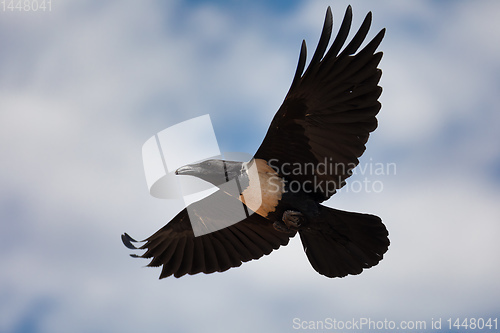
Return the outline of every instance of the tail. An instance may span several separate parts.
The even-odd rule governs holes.
[[[307,226],[299,232],[305,252],[313,268],[319,273],[328,277],[343,277],[349,274],[355,275],[361,273],[364,268],[369,268],[378,264],[387,250],[389,245],[388,232],[380,218],[373,215],[348,212],[321,206],[321,211],[317,222]]]

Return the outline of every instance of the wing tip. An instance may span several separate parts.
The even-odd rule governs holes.
[[[301,44],[301,48],[298,62],[295,74],[290,88],[289,91],[292,91],[294,87],[298,84],[298,82],[302,76],[305,66],[307,55],[307,48],[305,39],[303,39]]]
[[[122,243],[128,248],[131,249],[139,249],[132,243],[136,243],[138,242],[129,235],[127,233],[123,233],[121,236]]]
[[[325,19],[325,23],[328,22],[333,22],[333,16],[332,11],[330,6],[328,6],[327,9]]]
[[[369,11],[366,15],[365,20],[368,20],[370,23],[371,24],[373,18],[373,14],[372,11]]]
[[[352,6],[350,5],[349,4],[344,15],[344,16],[342,24],[345,21],[349,23],[349,27],[351,25],[352,21],[352,17],[353,15],[352,10]]]
[[[385,35],[386,33],[386,28],[385,27],[381,29],[379,33],[379,36],[380,34],[382,39]]]

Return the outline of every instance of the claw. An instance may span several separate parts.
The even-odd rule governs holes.
[[[290,210],[286,210],[283,214],[282,220],[288,228],[294,229],[298,229],[302,224],[304,220],[304,216],[302,213],[295,211]]]

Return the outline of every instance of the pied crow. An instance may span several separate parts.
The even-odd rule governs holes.
[[[171,276],[180,277],[187,274],[222,272],[250,260],[257,259],[284,245],[298,232],[308,259],[315,270],[326,277],[341,277],[358,274],[364,269],[378,264],[389,247],[388,232],[380,218],[373,215],[342,211],[321,204],[343,186],[363,153],[370,133],[377,128],[377,115],[381,107],[378,99],[383,89],[378,85],[382,71],[377,68],[383,54],[376,51],[384,36],[384,28],[358,52],[370,28],[372,16],[370,11],[350,42],[345,46],[352,20],[352,8],[348,6],[335,40],[328,49],[333,23],[331,9],[328,7],[319,43],[305,72],[306,44],[302,42],[298,64],[290,89],[271,123],[265,138],[251,161],[245,163],[220,160],[208,160],[178,168],[175,174],[196,176],[220,188],[209,196],[186,207],[167,224],[147,239],[139,248],[145,250],[144,254],[132,256],[152,259],[148,266],[162,266],[160,278]],[[225,227],[196,236],[192,225],[216,225],[221,222],[228,222]],[[122,239],[127,248],[136,249],[135,240],[124,233]],[[237,190],[227,190],[226,184],[237,179]],[[234,220],[244,206],[245,217]]]

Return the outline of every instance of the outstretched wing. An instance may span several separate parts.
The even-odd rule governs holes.
[[[260,258],[283,245],[287,245],[290,237],[294,237],[295,233],[288,234],[276,231],[270,221],[252,212],[247,207],[248,217],[235,224],[244,204],[220,190],[207,197],[190,205],[174,217],[169,223],[145,240],[145,244],[139,248],[147,250],[144,254],[134,257],[152,258],[148,266],[163,266],[160,279],[173,275],[177,277],[189,274],[221,272],[233,267],[238,267],[244,262]],[[228,227],[195,237],[191,223],[199,225],[229,225]],[[136,249],[132,242],[137,242],[127,234],[123,234],[122,239],[127,248]]]
[[[349,32],[352,19],[352,10],[349,5],[338,33],[329,50],[325,55],[332,30],[332,16],[330,7],[328,7],[322,33],[316,50],[307,69],[303,75],[306,58],[306,46],[303,40],[297,69],[289,91],[283,103],[275,116],[261,145],[254,157],[264,159],[284,177],[301,183],[304,189],[320,201],[326,200],[345,184],[345,179],[352,174],[352,169],[359,163],[358,158],[363,154],[369,134],[377,128],[376,116],[382,105],[377,101],[382,91],[378,85],[381,75],[381,70],[377,68],[382,56],[382,52],[374,53],[384,36],[385,29],[381,30],[362,50],[355,54],[365,39],[371,24],[371,11],[366,17],[357,33],[345,48],[341,51]]]

